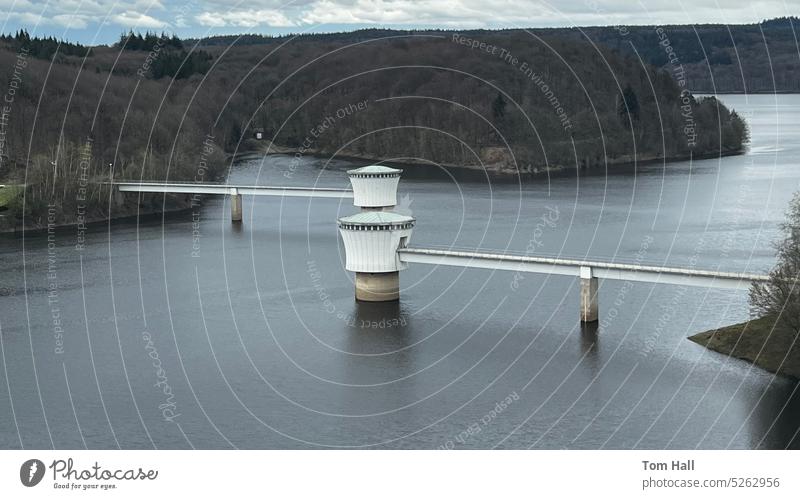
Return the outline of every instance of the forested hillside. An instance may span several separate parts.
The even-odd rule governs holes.
[[[321,152],[388,159],[403,158],[462,166],[469,165],[515,174],[553,169],[598,168],[638,160],[726,154],[741,151],[747,134],[744,122],[713,99],[696,100],[676,83],[670,74],[605,49],[558,37],[538,39],[522,32],[484,32],[469,38],[451,33],[398,35],[390,32],[371,38],[339,40],[338,36],[315,36],[293,41],[279,39],[263,45],[207,46],[203,48],[218,57],[209,77],[223,89],[237,88],[223,93],[232,97],[221,119],[235,131],[260,128],[279,145]],[[338,119],[337,111],[364,101],[366,108]],[[318,135],[311,132],[330,117],[337,118]]]
[[[589,42],[641,60],[649,64],[672,72],[673,63],[684,68],[688,88],[695,93],[715,93],[800,92],[800,18],[794,16],[766,20],[759,23],[732,25],[718,24],[696,25],[636,26],[603,26],[572,28],[535,28],[524,30],[510,30],[492,31],[477,30],[462,32],[468,37],[479,38],[492,34],[520,37],[551,39],[556,37],[576,41],[582,44]],[[325,35],[329,40],[345,43],[352,43],[379,37],[425,33],[446,36],[451,32],[443,31],[413,32],[372,29],[346,33]],[[258,35],[248,34],[239,36],[218,36],[202,39],[204,45],[228,46],[234,43],[238,45],[253,45],[273,43],[275,39]],[[300,38],[312,38],[319,35],[301,35]]]
[[[116,178],[194,180],[200,171],[205,182],[224,174],[223,150],[229,154],[253,147],[252,134],[256,128],[283,150],[481,168],[496,174],[528,175],[551,169],[602,168],[638,160],[704,157],[740,152],[748,134],[744,122],[714,99],[695,99],[666,72],[609,49],[559,35],[540,37],[517,31],[483,32],[462,36],[452,33],[366,32],[343,35],[320,35],[263,39],[258,43],[225,44],[180,42],[172,37],[123,35],[113,47],[93,47],[86,56],[75,55],[82,47],[37,58],[29,55],[25,40],[0,39],[0,77],[13,90],[12,101],[3,115],[2,167],[0,182],[26,184],[24,209],[21,199],[8,205],[4,223],[44,224],[49,203],[56,204],[59,222],[74,221],[81,208],[80,191],[89,181],[89,218],[136,212],[139,207],[119,203],[94,182]]]
[[[587,39],[630,55],[638,54],[646,62],[671,71],[668,47],[672,48],[674,61],[685,69],[688,86],[694,93],[749,93],[800,92],[800,47],[797,33],[800,28],[800,19],[792,17],[769,20],[758,24],[730,25],[663,26],[664,33],[660,34],[655,26],[643,26],[619,28],[603,27],[569,30],[575,39]]]
[[[206,179],[212,180],[219,175],[225,162],[221,145],[202,153],[207,134],[213,134],[214,114],[207,113],[204,106],[190,105],[194,86],[173,85],[171,80],[137,76],[137,68],[143,67],[147,54],[100,47],[87,58],[52,51],[53,65],[46,57],[36,57],[18,36],[0,50],[0,80],[8,82],[0,134],[0,183],[25,186],[25,194],[9,202],[0,223],[6,228],[19,225],[40,226],[47,224],[48,212],[54,213],[51,223],[71,223],[83,216],[87,221],[136,213],[140,207],[147,211],[152,207],[116,202],[102,182],[115,178],[193,178],[202,156]],[[203,88],[198,88],[203,99],[213,99]],[[160,205],[162,201],[149,195],[147,200]],[[35,39],[33,46],[51,45]]]

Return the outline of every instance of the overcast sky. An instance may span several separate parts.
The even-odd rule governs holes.
[[[499,28],[573,26],[623,24],[751,23],[770,18],[800,14],[800,2],[779,0],[555,0],[546,2],[534,0],[300,0],[284,2],[275,0],[128,0],[0,0],[5,15],[2,32],[12,32],[24,27],[32,34],[57,37],[89,44],[112,43],[123,30],[161,30],[187,37],[209,36],[218,34],[324,32],[350,30],[368,27],[416,28]]]

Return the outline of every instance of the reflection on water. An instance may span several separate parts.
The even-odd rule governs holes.
[[[404,310],[399,301],[370,303],[353,300],[352,308],[347,321],[348,333],[352,340],[348,352],[356,355],[363,354],[392,356],[406,350],[409,345],[413,324],[408,323],[413,320],[407,310]]]
[[[598,333],[599,326],[596,321],[591,323],[580,323],[580,339],[581,355],[584,357],[582,362],[587,368],[587,374],[593,378],[597,376],[602,366],[601,363],[602,358],[599,350],[601,345]]]
[[[785,448],[800,450],[800,425],[798,425],[798,416],[800,416],[800,384],[784,383],[777,383],[764,393],[755,407],[754,414],[748,420],[748,427],[744,427],[742,430],[754,436],[763,435],[760,439],[752,441],[752,447],[760,447],[769,446],[768,442],[786,442]]]

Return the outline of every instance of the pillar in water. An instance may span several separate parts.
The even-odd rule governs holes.
[[[356,272],[355,277],[355,297],[357,301],[376,302],[383,302],[399,300],[399,271],[380,273]]]
[[[231,205],[231,218],[232,222],[242,222],[242,195],[238,193],[238,191],[234,190],[230,197]]]
[[[580,321],[585,323],[598,321],[598,301],[597,297],[598,291],[598,279],[593,276],[591,267],[580,267]]]

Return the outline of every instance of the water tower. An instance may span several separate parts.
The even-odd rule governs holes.
[[[346,256],[346,269],[355,272],[355,300],[377,302],[399,300],[399,271],[408,267],[397,256],[397,248],[406,247],[410,239],[415,218],[390,211],[396,204],[396,193],[401,170],[377,165],[373,165],[348,171],[354,194],[354,205],[361,208],[362,212],[338,219],[339,230],[344,243]]]
[[[402,170],[379,165],[372,165],[347,171],[353,189],[355,206],[361,207],[362,211],[375,210],[387,211],[393,208],[397,203],[396,194],[400,176]]]

